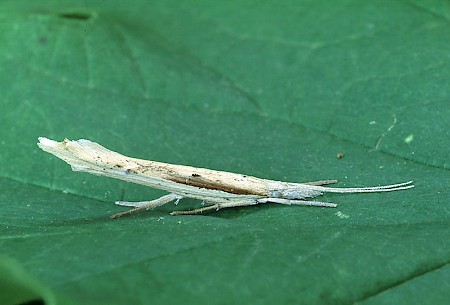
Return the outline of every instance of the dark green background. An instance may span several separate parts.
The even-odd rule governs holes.
[[[11,305],[31,300],[42,300],[47,304],[173,304],[182,303],[239,304],[448,304],[450,297],[449,197],[450,113],[449,91],[450,69],[450,5],[448,1],[349,1],[255,1],[245,0],[223,1],[0,1],[0,173],[0,304]],[[322,200],[340,203],[337,209],[293,207],[266,205],[225,210],[201,216],[169,217],[170,210],[196,207],[199,203],[190,200],[112,222],[107,216],[126,209],[113,205],[112,200],[152,200],[164,192],[109,179],[71,171],[65,163],[39,150],[36,144],[38,135],[58,140],[88,138],[119,152],[136,157],[243,173],[271,179],[298,182],[337,178],[342,186],[367,186],[415,180],[416,189],[384,194],[327,195]],[[346,155],[341,160],[335,157],[340,151]]]

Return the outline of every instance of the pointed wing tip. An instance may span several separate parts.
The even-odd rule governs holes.
[[[45,137],[38,137],[39,143],[38,141],[38,145],[49,146],[54,146],[57,142],[53,140],[49,139]]]
[[[38,137],[38,141],[39,141],[37,144],[39,147],[43,149],[45,147],[53,148],[58,146],[59,145],[65,145],[72,142],[78,142],[76,141],[72,141],[66,138],[61,142],[56,141],[49,139],[45,137]]]
[[[57,148],[60,143],[56,141],[44,137],[40,137],[38,138],[39,142],[37,143],[38,147],[45,151],[50,152],[50,150],[53,150]]]

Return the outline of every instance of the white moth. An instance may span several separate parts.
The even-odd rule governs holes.
[[[94,142],[83,139],[73,141],[66,139],[60,143],[40,136],[38,145],[41,149],[54,155],[68,163],[74,171],[82,171],[97,175],[105,176],[164,190],[171,193],[155,200],[140,202],[115,202],[119,205],[136,207],[128,211],[113,215],[114,218],[142,210],[152,209],[172,201],[176,203],[183,198],[193,198],[202,200],[205,206],[193,210],[172,212],[171,215],[190,214],[197,214],[206,211],[232,207],[253,205],[269,202],[290,205],[303,205],[325,207],[337,207],[334,203],[311,201],[306,200],[327,193],[361,193],[384,192],[408,189],[414,187],[411,181],[393,185],[359,188],[334,188],[322,186],[338,182],[334,180],[327,180],[304,183],[294,183],[268,180],[240,174],[181,165],[176,165],[128,157],[108,149]]]

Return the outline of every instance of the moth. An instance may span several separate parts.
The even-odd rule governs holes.
[[[94,142],[84,139],[73,141],[66,139],[60,143],[40,136],[38,146],[43,150],[54,155],[68,163],[74,171],[86,172],[97,175],[110,177],[167,191],[169,194],[154,200],[139,202],[132,202],[116,201],[118,205],[134,207],[133,209],[110,216],[115,218],[143,210],[152,209],[173,201],[177,204],[182,198],[192,198],[202,200],[203,206],[197,209],[171,212],[170,215],[191,215],[225,208],[256,205],[262,203],[275,203],[287,205],[301,205],[323,207],[337,207],[334,203],[315,201],[308,200],[326,193],[362,193],[385,192],[409,189],[414,187],[411,181],[391,185],[357,188],[335,188],[324,186],[338,182],[334,180],[326,180],[302,183],[296,183],[268,180],[246,175],[189,166],[171,164],[128,157],[108,149]]]

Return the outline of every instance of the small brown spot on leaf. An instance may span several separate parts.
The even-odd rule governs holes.
[[[38,39],[38,43],[42,45],[45,45],[46,44],[48,40],[47,37],[43,36],[40,36]]]

